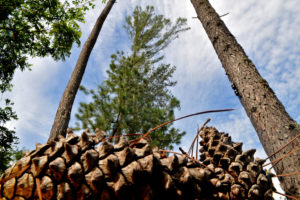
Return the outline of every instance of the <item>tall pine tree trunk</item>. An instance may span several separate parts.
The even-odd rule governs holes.
[[[69,81],[67,86],[64,92],[60,102],[50,134],[48,141],[52,140],[59,135],[64,135],[65,137],[66,132],[69,122],[72,108],[74,100],[82,79],[84,73],[86,68],[89,57],[93,48],[95,44],[104,22],[112,7],[116,0],[109,0],[107,4],[101,13],[96,22],[91,33],[90,34],[82,49],[74,70]]]
[[[231,33],[207,0],[191,0],[198,16],[220,60],[233,87],[254,127],[265,150],[267,155],[271,155],[290,140],[297,135],[297,123],[291,118],[266,81],[261,76],[252,62],[247,56],[242,48]],[[300,150],[283,159],[274,167],[277,174],[286,174],[300,171]],[[295,196],[300,197],[300,175],[288,176],[279,178],[282,187],[286,193]],[[294,142],[294,146],[291,144],[270,159],[273,160],[300,146],[300,140],[299,138]]]

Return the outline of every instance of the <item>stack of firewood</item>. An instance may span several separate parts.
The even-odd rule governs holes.
[[[101,199],[105,200],[110,199],[205,199],[272,199],[272,182],[262,167],[264,160],[252,158],[256,150],[242,151],[242,144],[232,142],[230,136],[219,132],[213,128],[204,128],[201,134],[201,162],[190,159],[185,155],[178,156],[174,155],[165,156],[158,148],[152,148],[148,140],[143,139],[131,146],[123,135],[117,144],[112,144],[105,140],[105,133],[99,130],[93,135],[88,132],[83,132],[80,138],[69,130],[67,138],[61,137],[48,144],[41,145],[18,161],[0,177],[0,199],[11,199]],[[100,141],[102,145],[97,145]]]
[[[212,169],[217,177],[210,179],[210,182],[214,185],[218,192],[215,196],[223,196],[227,199],[273,199],[272,194],[274,189],[271,178],[271,174],[267,173],[262,166],[265,160],[258,158],[254,159],[255,149],[244,151],[242,151],[242,143],[232,142],[231,137],[227,134],[218,132],[215,128],[205,128],[203,132],[200,135],[202,139],[200,143],[201,147],[200,152],[201,152],[200,161]]]

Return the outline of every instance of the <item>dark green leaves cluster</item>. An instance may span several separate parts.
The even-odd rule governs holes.
[[[9,149],[4,149],[4,148],[0,146],[0,160],[1,158],[0,167],[0,176],[7,168],[11,166],[12,163],[18,160],[23,157],[23,150],[20,150],[14,147],[8,148]]]
[[[10,130],[4,126],[6,122],[10,121],[12,119],[17,119],[17,117],[15,113],[12,109],[13,102],[12,104],[9,99],[5,99],[5,104],[3,108],[0,108],[0,146],[6,148],[10,148],[11,145],[16,138],[14,135],[15,132],[12,130]]]
[[[4,103],[5,103],[3,107],[0,107],[0,174],[7,168],[10,166],[10,161],[14,160],[13,156],[16,151],[15,152],[14,147],[16,144],[18,139],[15,135],[15,131],[13,130],[8,129],[5,125],[5,123],[13,119],[17,119],[16,113],[12,110],[12,107],[13,103],[8,99],[6,99]]]
[[[0,78],[1,84],[10,82],[12,78],[15,69],[19,68],[22,70],[31,65],[27,62],[28,56],[37,56],[42,57],[47,56],[51,56],[57,60],[62,59],[69,55],[73,44],[75,41],[79,46],[81,33],[78,22],[84,22],[84,14],[89,8],[94,6],[92,2],[95,0],[77,0],[69,1],[51,0],[47,1],[31,0],[11,0],[7,1],[0,1],[0,39],[0,47],[2,48],[0,52]]]
[[[17,118],[16,114],[13,110],[12,107],[13,103],[8,99],[5,99],[4,104],[0,109],[0,174],[8,167],[9,167],[10,162],[13,158],[12,157],[12,153],[14,152],[13,147],[17,142],[17,138],[18,139],[15,135],[15,131],[10,129],[5,126],[5,124],[13,119],[16,120]]]
[[[174,110],[180,108],[180,101],[174,97],[169,89],[177,83],[171,79],[176,68],[161,62],[164,57],[162,50],[166,48],[178,35],[182,31],[188,30],[185,19],[179,18],[174,25],[169,19],[165,19],[162,15],[155,15],[153,7],[148,6],[144,11],[139,6],[134,10],[133,15],[127,18],[125,28],[131,41],[131,47],[132,51],[128,53],[118,52],[111,56],[111,61],[110,68],[107,72],[109,77],[98,87],[96,91],[81,87],[81,90],[92,97],[92,102],[88,103],[80,103],[80,107],[76,117],[79,121],[76,128],[87,128],[94,129],[98,127],[106,131],[111,135],[116,135],[138,133],[145,133],[152,128],[167,121],[174,119]],[[172,149],[174,143],[179,144],[181,138],[185,133],[180,131],[169,124],[163,127],[151,134],[152,145]]]
[[[50,56],[57,60],[62,59],[70,55],[71,49],[74,43],[80,44],[81,31],[78,22],[84,22],[84,14],[90,7],[94,7],[93,0],[38,0],[0,0],[0,90],[1,95],[10,90],[12,86],[11,83],[14,73],[17,68],[23,70],[29,67],[28,57],[39,57]],[[12,108],[12,103],[7,99],[0,99],[0,157],[1,163],[9,163],[9,158],[12,151],[11,145],[16,142],[15,131],[8,129],[5,125],[6,123],[17,118],[16,114]]]

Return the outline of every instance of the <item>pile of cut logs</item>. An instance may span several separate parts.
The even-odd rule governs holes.
[[[228,200],[243,199],[272,199],[273,187],[270,175],[262,167],[264,160],[254,158],[255,150],[242,151],[242,143],[231,142],[231,138],[228,134],[220,133],[215,128],[205,127],[200,135],[202,139],[200,143],[201,147],[200,162],[191,160],[186,156],[165,155],[157,148],[152,148],[148,140],[143,139],[134,145],[130,145],[123,135],[117,144],[112,144],[105,140],[105,135],[104,131],[97,130],[95,136],[88,132],[83,132],[80,138],[69,130],[67,138],[61,137],[48,144],[42,145],[37,145],[36,149],[30,152],[11,167],[0,177],[0,199],[4,200],[9,199],[19,200],[28,199],[101,199],[106,200],[113,199],[182,199],[186,200],[193,199],[205,200],[220,199]]]

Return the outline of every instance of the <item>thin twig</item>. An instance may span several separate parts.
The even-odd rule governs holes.
[[[182,154],[187,155],[188,155],[180,146],[179,149],[182,153]]]
[[[190,154],[193,149],[194,145],[194,144],[196,140],[200,134],[200,133],[204,128],[208,122],[210,122],[211,119],[209,117],[206,121],[199,130],[198,130],[196,135],[189,149],[188,153]]]
[[[299,198],[292,196],[280,193],[281,192],[274,191],[273,192],[286,197],[297,200],[300,200]]]
[[[300,171],[297,172],[285,174],[281,174],[273,176],[272,178],[277,177],[282,177],[296,175],[300,175]]]
[[[276,159],[275,159],[268,163],[262,166],[264,167],[269,165],[273,163],[281,160],[291,154],[299,150],[300,150],[300,147],[297,148],[293,150],[291,150],[291,151]]]
[[[138,143],[141,139],[145,138],[148,134],[157,129],[165,125],[173,122],[179,120],[190,117],[203,114],[209,113],[222,112],[232,111],[235,109],[224,109],[220,110],[210,110],[196,113],[188,115],[172,120],[166,122],[155,127],[150,130],[136,142]]]
[[[188,157],[189,159],[195,162],[200,165],[201,165],[206,168],[210,170],[211,171],[213,171],[204,164],[197,160],[196,160],[187,154],[185,153],[180,153],[168,150],[159,149],[159,151],[164,152],[171,153],[179,155]],[[180,149],[182,150],[181,147]]]
[[[265,160],[269,159],[270,158],[279,152],[289,144],[293,142],[296,138],[300,136],[300,133],[292,139],[286,144],[283,146],[278,150],[271,155],[267,158]],[[279,160],[273,164],[272,165],[272,166],[269,170],[275,167],[275,166],[281,161]]]
[[[188,154],[192,156],[193,158],[193,151],[194,147],[195,139],[198,135],[199,131],[199,128],[197,128],[196,136],[195,137],[191,144],[191,145],[188,151]]]
[[[130,143],[130,147],[132,147],[132,145],[136,144],[139,139],[140,138],[137,138],[135,139],[128,141],[129,145]],[[146,138],[149,138],[151,141],[151,137],[147,136]]]
[[[191,154],[190,152],[188,153],[192,156],[190,157],[193,157],[193,149],[194,151],[193,147],[191,150]]]
[[[266,160],[270,158],[279,152],[283,149],[288,145],[293,142],[296,138],[300,136],[300,133],[297,134],[299,135],[297,135],[293,138],[286,144],[283,146],[278,150],[271,155],[264,160]]]
[[[198,141],[199,137],[197,136],[196,143],[196,160],[198,160],[198,150],[199,142],[198,144],[199,140]],[[199,130],[200,130],[198,126],[197,128],[197,135],[198,135]]]
[[[225,16],[229,14],[230,13],[227,13],[219,16],[220,18]]]
[[[273,164],[272,165],[268,170],[269,171],[277,165],[280,161],[279,159],[278,161]]]
[[[117,138],[123,136],[131,136],[144,135],[143,133],[134,133],[136,134],[132,134],[122,135],[114,136],[103,139],[103,141],[112,139]]]

